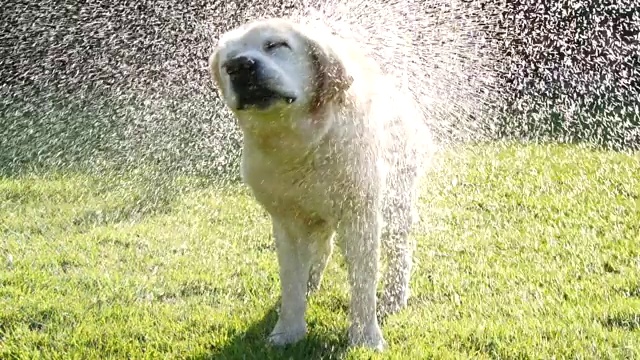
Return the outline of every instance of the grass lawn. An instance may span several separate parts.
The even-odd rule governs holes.
[[[131,358],[245,359],[388,358],[392,359],[453,358],[550,359],[640,359],[640,156],[558,145],[475,145],[447,154],[438,171],[425,181],[421,202],[423,221],[415,233],[418,243],[410,307],[386,320],[382,328],[390,347],[383,355],[347,348],[347,288],[344,263],[339,251],[334,256],[320,291],[310,300],[308,338],[283,350],[269,347],[264,340],[275,323],[278,294],[277,265],[267,216],[240,185],[216,186],[200,178],[174,178],[160,182],[153,175],[133,172],[116,177],[65,171],[0,178],[0,359],[120,359]]]

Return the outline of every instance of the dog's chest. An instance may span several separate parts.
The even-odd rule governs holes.
[[[335,171],[337,165],[335,160],[323,154],[310,154],[303,158],[299,158],[294,161],[288,161],[256,151],[251,151],[243,153],[242,170],[243,180],[252,190],[257,200],[271,213],[280,213],[292,211],[300,211],[310,214],[316,214],[328,220],[336,216],[336,192],[344,186],[339,173]]]

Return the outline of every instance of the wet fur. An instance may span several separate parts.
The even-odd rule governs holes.
[[[271,215],[280,271],[281,293],[281,309],[278,321],[269,338],[273,344],[282,345],[300,340],[306,333],[306,294],[319,288],[324,270],[330,258],[335,236],[346,257],[351,293],[349,338],[352,345],[361,345],[380,350],[386,346],[376,315],[396,312],[407,305],[414,244],[409,235],[414,220],[418,181],[431,147],[429,135],[423,127],[422,114],[410,95],[399,90],[382,75],[376,63],[357,51],[357,47],[327,33],[322,35],[281,18],[250,23],[225,38],[211,57],[210,65],[213,78],[228,104],[234,102],[219,64],[221,50],[228,52],[241,48],[269,31],[284,34],[295,42],[293,59],[308,65],[295,74],[291,84],[309,83],[301,100],[287,107],[277,106],[270,112],[234,111],[244,136],[241,171],[244,181],[251,189],[256,199]],[[384,277],[385,289],[379,306],[375,296],[380,268],[379,253],[381,245],[388,264]]]

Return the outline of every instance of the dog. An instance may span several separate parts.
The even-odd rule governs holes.
[[[324,270],[331,256],[335,236],[345,256],[351,293],[349,309],[350,323],[348,334],[350,345],[382,350],[387,346],[379,325],[378,315],[393,314],[407,305],[414,244],[410,237],[410,231],[415,221],[418,183],[432,151],[433,143],[419,105],[409,92],[400,90],[390,78],[386,77],[377,63],[357,46],[335,34],[282,18],[252,21],[223,34],[209,59],[209,70],[222,98],[235,117],[243,134],[241,176],[260,205],[270,214],[278,261],[281,290],[281,306],[278,320],[268,339],[274,346],[298,342],[307,332],[305,317],[307,295],[319,288]],[[385,287],[378,309],[376,291],[381,264],[380,251],[386,256],[387,267],[383,277]]]

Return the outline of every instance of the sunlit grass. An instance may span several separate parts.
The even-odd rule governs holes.
[[[0,178],[0,358],[80,358],[84,359],[127,358],[299,359],[326,358],[371,358],[370,351],[346,349],[347,295],[344,264],[339,253],[330,264],[322,289],[311,300],[308,316],[309,334],[302,342],[284,349],[272,349],[263,341],[275,322],[279,280],[268,218],[242,186],[217,187],[202,179],[178,178],[163,182],[133,174],[117,178],[66,172],[48,174]],[[423,186],[421,206],[422,223],[416,231],[418,246],[410,307],[385,321],[382,329],[390,346],[387,352],[373,357],[403,359],[434,358],[558,358],[631,359],[640,357],[640,156],[558,145],[479,145],[445,154],[445,158]]]

